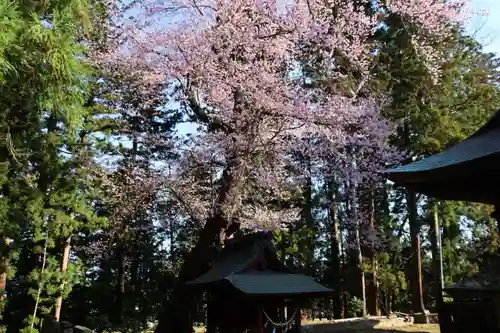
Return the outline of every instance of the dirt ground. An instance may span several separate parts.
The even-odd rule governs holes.
[[[392,333],[400,332],[423,333],[440,333],[439,325],[437,324],[410,324],[410,325],[402,327],[394,328],[392,328],[388,330],[381,328],[380,329],[376,328],[370,329],[363,331],[359,331],[357,332],[369,333],[367,332],[380,333]]]
[[[358,329],[350,329],[342,332],[357,333],[440,333],[439,325],[435,324],[408,324],[410,325],[400,327],[386,328],[381,327]],[[321,329],[317,330],[315,328],[314,332],[328,333],[325,326],[325,330]],[[206,332],[203,328],[199,328],[195,330],[198,333]]]

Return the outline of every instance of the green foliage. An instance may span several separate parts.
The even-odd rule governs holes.
[[[350,296],[347,292],[346,296],[347,302],[347,315],[351,317],[358,317],[362,315],[363,311],[363,300],[355,296]]]

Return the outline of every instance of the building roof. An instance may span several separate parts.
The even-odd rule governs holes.
[[[466,277],[453,284],[449,288],[445,289],[452,294],[468,291],[470,294],[474,292],[491,292],[500,293],[500,255],[494,253],[492,254],[486,254],[482,256],[482,268],[476,273],[468,277]]]
[[[276,248],[272,244],[272,233],[259,232],[226,241],[225,245],[218,260],[213,263],[209,271],[196,279],[188,282],[187,285],[207,285],[220,282],[230,283],[233,287],[248,295],[262,296],[279,295],[311,295],[329,293],[331,290],[315,282],[313,278],[299,274],[294,274],[276,257]],[[264,257],[269,264],[267,268],[260,270],[250,267]]]
[[[259,232],[227,240],[217,261],[213,262],[210,270],[196,279],[188,282],[188,284],[205,284],[220,281],[231,275],[240,273],[267,251],[275,255],[275,248],[272,242],[272,233]]]
[[[407,165],[392,169],[387,172],[390,180],[413,189],[421,193],[441,199],[452,200],[459,200],[492,203],[496,203],[498,197],[497,190],[500,178],[497,171],[500,166],[500,109],[489,121],[470,137],[456,145],[442,152]]]
[[[332,292],[332,290],[323,286],[318,283],[311,277],[300,274],[280,273],[272,271],[262,271],[260,272],[253,272],[245,274],[236,274],[226,277],[226,280],[230,282],[233,286],[246,294],[258,296],[283,295],[295,295],[299,294],[306,295],[323,294]]]

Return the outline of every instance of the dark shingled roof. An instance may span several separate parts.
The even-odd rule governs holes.
[[[188,284],[203,284],[210,283],[222,280],[231,275],[239,273],[254,261],[267,250],[274,254],[275,252],[275,248],[272,242],[272,234],[264,232],[259,232],[227,240],[218,260],[213,263],[209,271],[196,279],[188,282]]]
[[[407,165],[402,166],[387,171],[389,179],[398,184],[406,186],[426,195],[448,200],[458,200],[493,203],[498,200],[497,188],[500,183],[500,176],[497,171],[500,166],[500,109],[492,118],[475,133],[467,139],[452,147],[442,152]]]
[[[267,295],[283,295],[306,294],[312,295],[315,294],[323,294],[332,292],[333,291],[319,284],[311,277],[299,274],[279,273],[272,271],[264,271],[260,272],[253,272],[245,274],[234,274],[225,278],[236,288],[249,295],[258,295],[262,296]]]
[[[219,282],[229,282],[232,286],[249,295],[287,295],[306,294],[312,296],[333,291],[315,282],[313,278],[299,274],[292,274],[290,270],[281,262],[276,257],[276,250],[272,242],[272,233],[259,232],[226,241],[225,245],[221,253],[219,260],[215,261],[208,272],[198,278],[187,283],[189,285],[204,285]],[[273,270],[256,271],[244,272],[245,269],[259,258],[265,255],[271,256],[275,260]]]

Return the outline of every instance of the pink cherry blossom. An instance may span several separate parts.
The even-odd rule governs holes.
[[[373,33],[382,27],[384,18],[390,15],[398,15],[404,23],[418,27],[412,39],[415,49],[425,60],[431,72],[437,78],[439,71],[438,58],[424,41],[446,38],[450,24],[466,18],[463,1],[414,0],[360,1],[358,5],[346,0],[306,0],[284,1],[256,0],[141,0],[128,7],[113,3],[113,21],[109,25],[110,47],[91,54],[92,60],[103,69],[111,71],[125,63],[132,70],[136,69],[143,78],[146,88],[164,81],[174,92],[172,96],[185,110],[186,116],[200,127],[199,133],[182,146],[181,161],[166,183],[171,194],[183,202],[186,212],[198,221],[206,221],[211,216],[220,215],[229,223],[235,221],[251,228],[277,228],[284,221],[292,221],[297,218],[297,208],[277,209],[268,205],[270,201],[287,201],[297,189],[297,182],[291,179],[289,169],[293,163],[292,152],[299,151],[309,157],[316,169],[345,177],[355,184],[375,183],[381,178],[379,172],[402,157],[387,142],[394,128],[379,116],[385,101],[356,97],[373,65]],[[339,56],[363,76],[352,94],[328,92],[320,87],[312,88],[304,84],[306,78],[301,62],[310,60],[311,50],[321,57],[321,66],[334,78],[339,78]],[[371,6],[375,13],[368,13],[367,6]],[[207,182],[208,173],[213,182]]]

